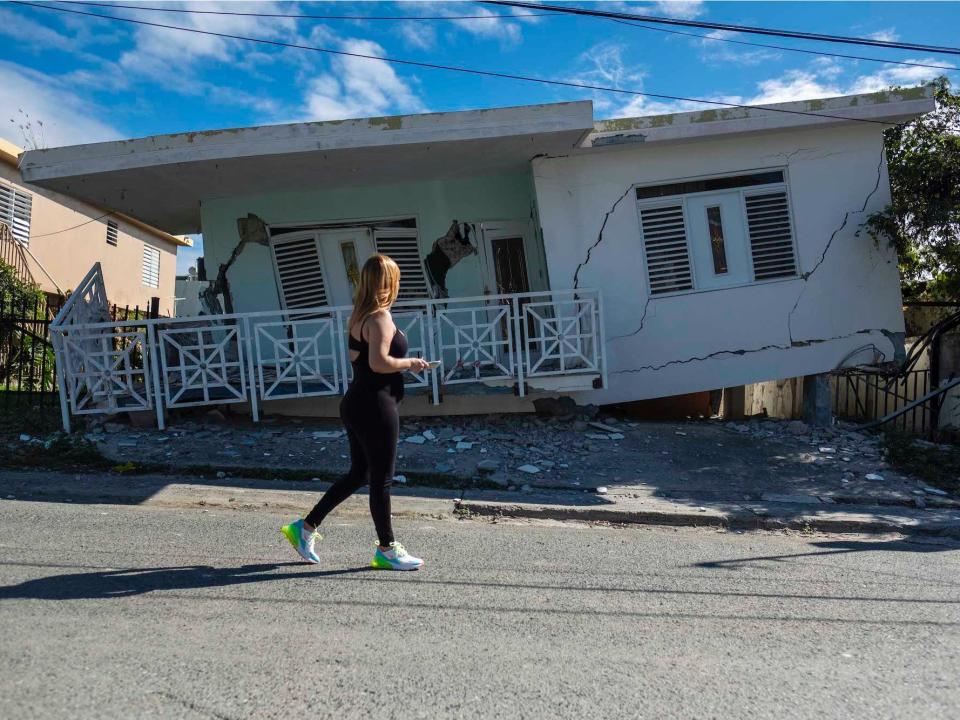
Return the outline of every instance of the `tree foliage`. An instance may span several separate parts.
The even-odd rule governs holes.
[[[960,299],[960,95],[952,93],[948,78],[942,77],[932,82],[938,109],[908,123],[886,130],[885,145],[889,171],[892,202],[882,211],[868,217],[867,228],[874,239],[888,239],[898,251],[904,296],[909,299]]]

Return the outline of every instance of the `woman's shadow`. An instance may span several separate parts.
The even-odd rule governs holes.
[[[280,580],[310,578],[366,572],[372,568],[366,567],[321,571],[303,571],[308,567],[301,563],[285,563],[253,564],[232,568],[220,568],[199,565],[156,568],[136,568],[64,574],[24,581],[19,584],[0,587],[0,600],[18,599],[65,600],[122,598],[155,591],[195,589]],[[300,567],[305,569],[297,572],[273,572],[283,567]]]

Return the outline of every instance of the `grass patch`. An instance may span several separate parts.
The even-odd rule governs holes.
[[[950,493],[960,495],[960,450],[955,447],[946,450],[939,447],[927,447],[915,444],[913,437],[900,433],[889,433],[884,436],[883,443],[887,453],[887,462],[898,471],[921,479],[930,485]]]

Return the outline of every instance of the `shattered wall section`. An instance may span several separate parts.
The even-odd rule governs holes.
[[[882,207],[890,197],[879,126],[858,125],[764,134],[747,137],[605,148],[562,158],[540,158],[534,161],[534,175],[552,286],[599,288],[604,292],[609,388],[590,394],[591,402],[617,402],[680,394],[826,372],[842,363],[863,362],[878,355],[892,361],[903,322],[895,253],[857,230],[869,213]],[[669,296],[648,298],[638,215],[633,186],[781,168],[786,170],[799,263],[800,277]]]

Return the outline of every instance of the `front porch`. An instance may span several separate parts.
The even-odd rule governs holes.
[[[108,320],[104,282],[98,265],[93,267],[51,326],[56,352],[64,429],[70,431],[70,416],[153,411],[160,429],[165,427],[167,414],[174,409],[228,404],[248,406],[255,422],[273,401],[308,403],[313,399],[342,395],[349,384],[351,372],[346,346],[346,328],[351,306],[323,306],[178,318],[156,318],[118,322]],[[407,374],[410,395],[424,394],[433,406],[442,404],[445,394],[507,392],[526,398],[530,393],[587,390],[606,386],[602,302],[598,290],[550,290],[460,298],[401,300],[393,307],[396,324],[408,337],[411,355],[442,361],[438,370]]]

